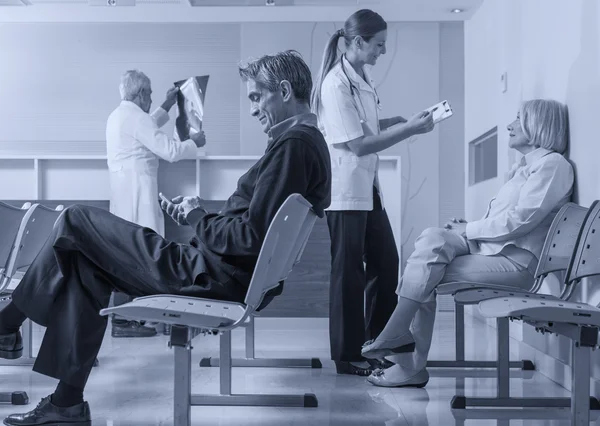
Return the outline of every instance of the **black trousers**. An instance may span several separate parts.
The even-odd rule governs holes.
[[[376,338],[385,326],[397,304],[397,297],[395,293],[398,283],[399,256],[387,213],[382,209],[379,194],[374,190],[374,209],[370,211],[326,211],[331,240],[331,266],[329,315],[331,359],[335,361],[362,361],[361,348],[365,341]]]
[[[57,221],[47,242],[13,293],[13,302],[28,318],[47,328],[33,370],[37,372],[63,381],[73,386],[84,388],[105,334],[107,318],[99,315],[99,311],[108,306],[111,292],[116,290],[136,297],[159,294],[171,294],[225,300],[244,301],[245,287],[233,279],[235,268],[230,265],[220,263],[219,258],[194,247],[167,241],[150,229],[139,226],[97,208],[75,205],[66,209]]]

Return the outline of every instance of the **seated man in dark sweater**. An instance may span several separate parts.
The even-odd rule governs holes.
[[[219,214],[209,214],[202,207],[202,201],[196,197],[179,198],[162,205],[176,218],[191,225],[197,235],[189,246],[165,240],[153,231],[121,219],[103,210],[79,205],[67,208],[58,220],[49,239],[13,293],[12,302],[0,312],[0,357],[14,359],[22,355],[20,327],[26,317],[47,328],[33,371],[59,379],[58,388],[29,413],[11,415],[3,421],[8,425],[39,425],[52,422],[62,424],[90,422],[90,408],[83,398],[83,390],[105,334],[107,319],[98,312],[108,306],[111,292],[115,290],[138,297],[159,294],[171,294],[243,302],[268,227],[278,208],[291,193],[298,193],[304,196],[320,215],[329,204],[331,180],[330,160],[325,141],[317,126],[316,117],[310,113],[309,102],[312,85],[310,70],[297,53],[289,51],[271,56],[265,56],[240,68],[240,76],[246,82],[252,115],[259,119],[268,138],[265,154],[238,182],[237,188]]]

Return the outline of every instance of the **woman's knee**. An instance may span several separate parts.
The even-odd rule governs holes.
[[[444,229],[435,227],[431,227],[425,229],[418,237],[415,242],[415,248],[424,247],[443,245],[446,241],[446,235],[445,235],[448,231]]]

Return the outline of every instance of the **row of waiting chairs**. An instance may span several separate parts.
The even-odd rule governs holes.
[[[477,305],[484,316],[497,318],[498,325],[498,394],[496,398],[471,398],[456,395],[451,406],[456,409],[469,407],[571,407],[572,425],[589,424],[589,409],[599,409],[600,405],[595,398],[590,398],[590,351],[597,346],[600,323],[600,309],[581,303],[569,302],[574,287],[583,276],[600,275],[599,255],[600,251],[600,203],[596,202],[588,210],[570,202],[564,206],[555,218],[546,240],[538,267],[534,286],[528,290],[477,283],[450,283],[439,287],[438,294],[452,294],[458,306]],[[231,393],[231,330],[240,327],[248,327],[267,293],[287,277],[292,268],[299,260],[316,219],[309,203],[298,195],[292,195],[281,207],[270,226],[244,303],[220,302],[195,298],[165,295],[138,298],[129,304],[101,310],[102,316],[115,313],[131,319],[164,322],[173,326],[169,344],[174,348],[175,361],[174,413],[176,426],[185,426],[191,423],[190,408],[194,405],[247,405],[316,407],[317,400],[314,394],[294,395],[238,395]],[[537,330],[565,335],[573,340],[572,373],[573,386],[571,398],[511,398],[509,394],[509,344],[508,323],[509,319],[518,319],[535,326]],[[191,395],[191,340],[202,331],[219,332],[221,336],[220,349],[221,384],[220,395]],[[565,288],[559,297],[539,294],[543,278],[549,274],[565,271]]]
[[[13,279],[17,279],[33,261],[48,238],[57,219],[63,210],[63,206],[59,205],[54,209],[39,204],[25,203],[21,208],[0,202],[0,308],[10,301],[11,295],[10,284]],[[35,361],[32,345],[32,323],[28,319],[23,327],[23,344],[24,356],[17,360],[1,360],[0,365],[32,365]],[[28,395],[24,392],[0,392],[0,403],[11,403],[17,405],[24,405],[28,403]]]
[[[498,348],[497,369],[497,396],[493,398],[478,398],[455,395],[451,403],[453,409],[464,409],[468,407],[507,408],[544,408],[571,407],[571,425],[589,425],[590,410],[600,410],[600,403],[597,398],[590,396],[590,371],[591,351],[598,346],[598,333],[600,329],[600,308],[571,300],[576,287],[584,277],[600,276],[600,202],[595,201],[589,209],[568,202],[557,214],[548,233],[539,262],[532,288],[524,290],[503,286],[478,283],[449,283],[438,287],[438,294],[452,294],[457,307],[464,309],[464,305],[476,305],[483,316],[496,319]],[[539,397],[517,398],[511,397],[509,391],[509,320],[520,320],[535,327],[536,331],[566,336],[572,341],[571,362],[571,376],[572,386],[570,398],[545,398]],[[561,295],[540,294],[543,281],[550,273],[563,275]]]
[[[574,286],[583,276],[600,275],[600,240],[600,203],[596,202],[588,210],[571,202],[563,207],[554,220],[545,243],[532,289],[525,290],[482,283],[451,283],[440,286],[437,293],[453,295],[463,314],[465,305],[477,305],[484,316],[498,318],[498,360],[492,364],[497,368],[498,394],[496,398],[471,398],[464,396],[455,396],[452,401],[452,409],[471,407],[571,407],[572,425],[588,425],[590,410],[600,408],[598,400],[590,397],[590,350],[596,347],[600,320],[600,309],[581,303],[568,302]],[[188,426],[191,422],[190,406],[205,405],[240,405],[317,407],[317,398],[314,394],[294,395],[247,395],[233,394],[231,388],[231,331],[239,327],[252,330],[247,334],[247,346],[253,347],[253,318],[265,295],[287,277],[293,267],[299,260],[316,218],[308,202],[298,195],[292,195],[281,207],[270,226],[244,304],[168,295],[162,295],[138,298],[129,304],[101,310],[102,316],[115,313],[131,319],[164,322],[172,325],[172,333],[169,344],[174,350],[175,360],[174,415],[176,426]],[[571,398],[511,398],[509,394],[509,319],[518,319],[535,326],[537,330],[565,335],[573,340],[572,374],[573,386]],[[221,369],[221,384],[220,395],[191,395],[191,343],[193,338],[202,332],[220,332],[220,360],[214,363],[205,360],[203,365],[219,365]],[[559,297],[538,294],[543,280],[549,273],[565,272],[565,288]],[[447,362],[443,367],[487,367],[492,365],[473,365],[474,361],[466,361],[462,359]],[[242,365],[284,366],[282,362],[252,362],[253,356]],[[531,369],[527,362],[519,362],[517,366]],[[462,320],[456,328],[464,327]]]

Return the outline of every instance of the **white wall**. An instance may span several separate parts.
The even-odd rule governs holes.
[[[452,217],[461,218],[465,217],[465,194],[463,190],[465,183],[465,173],[461,173],[464,160],[463,150],[465,138],[464,131],[464,99],[465,95],[464,72],[464,33],[462,24],[452,23],[445,23],[440,26],[440,100],[448,99],[454,111],[452,119],[442,122],[439,126],[439,226],[443,224]]]
[[[206,150],[209,155],[259,155],[264,152],[266,139],[255,119],[249,116],[249,105],[237,72],[237,64],[241,59],[292,48],[298,50],[316,74],[327,38],[341,23],[321,23],[163,24],[102,23],[90,24],[66,23],[0,24],[0,100],[0,151],[7,147],[13,148],[23,141],[45,142],[60,141],[103,141],[106,116],[119,103],[118,85],[120,73],[129,68],[141,68],[152,79],[155,107],[163,101],[164,94],[173,81],[194,75],[210,74],[206,100],[205,129],[208,139]],[[421,136],[412,144],[403,142],[385,151],[381,155],[402,155],[402,191],[383,194],[391,201],[402,193],[404,258],[413,251],[413,241],[424,228],[436,225],[462,209],[461,176],[454,171],[462,169],[462,158],[454,154],[453,168],[440,169],[440,143],[444,144],[444,156],[459,152],[463,137],[460,122],[463,101],[462,84],[462,23],[389,23],[388,54],[382,56],[373,71],[383,107],[382,116],[410,115],[443,99],[450,99],[458,117],[441,124],[432,134]],[[448,184],[440,196],[440,182]],[[443,62],[444,74],[439,73]]]
[[[237,84],[238,78],[235,65],[240,57],[240,36],[239,25],[233,24],[176,25],[108,24],[3,24],[0,28],[0,51],[2,55],[0,70],[0,116],[1,124],[0,141],[73,141],[104,140],[106,119],[120,101],[118,88],[120,76],[126,69],[140,68],[152,79],[154,106],[160,106],[167,89],[175,81],[195,75],[210,74],[206,100],[205,130],[208,141],[208,151],[214,154],[239,154],[239,109]]]
[[[600,6],[596,0],[486,0],[472,19],[465,24],[465,96],[466,108],[465,132],[467,142],[496,125],[499,129],[498,166],[499,178],[467,188],[465,206],[468,218],[477,218],[503,181],[504,174],[515,159],[515,154],[508,151],[506,124],[513,120],[520,101],[533,98],[553,98],[568,104],[570,111],[571,139],[570,157],[576,165],[576,195],[574,201],[588,207],[594,199],[600,198],[600,179],[597,163],[600,156],[600,146],[598,142],[597,107],[600,96]],[[566,339],[538,335],[529,327],[523,327],[523,340],[538,350],[538,361],[544,372],[567,387],[571,384],[563,366],[570,359]],[[590,297],[595,305],[600,298],[591,282],[585,282],[582,293]],[[508,92],[500,93],[500,74],[508,71]],[[596,361],[594,377],[600,378],[600,361]],[[562,363],[553,363],[552,359],[559,359]]]

